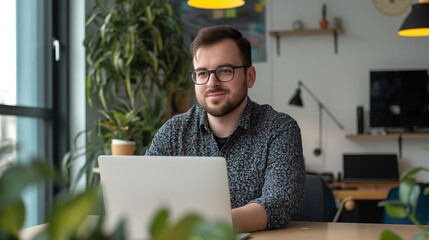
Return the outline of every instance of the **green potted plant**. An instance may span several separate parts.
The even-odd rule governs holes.
[[[135,111],[135,115],[145,121],[134,122],[134,127],[139,129],[144,128],[155,133],[164,122],[164,115],[167,110],[167,95],[178,95],[191,86],[191,82],[187,80],[187,75],[190,65],[190,56],[184,48],[184,39],[180,19],[174,16],[168,0],[145,0],[141,1],[129,0],[117,0],[113,1],[97,0],[87,22],[88,28],[95,27],[95,31],[91,33],[88,32],[84,42],[88,64],[87,73],[87,101],[90,107],[98,107],[108,115],[103,114],[105,118],[98,122],[109,121],[107,117],[114,110],[124,113]],[[142,141],[145,147],[151,141]],[[130,125],[128,126],[129,132],[133,132]],[[106,136],[102,136],[103,140],[108,140]],[[105,123],[100,127],[106,127]]]
[[[386,213],[392,217],[397,218],[407,218],[414,224],[421,229],[422,233],[418,235],[413,238],[415,240],[429,238],[429,228],[426,223],[421,223],[415,216],[417,208],[417,204],[420,194],[429,195],[429,186],[422,190],[420,186],[412,176],[416,174],[421,171],[429,172],[429,168],[418,167],[409,170],[403,173],[400,178],[399,195],[399,200],[389,200],[383,201],[378,203],[378,207],[379,206],[385,207]],[[392,231],[387,229],[381,233],[380,238],[382,240],[401,240],[402,238]]]
[[[328,22],[326,17],[327,9],[326,5],[327,4],[323,3],[322,8],[322,20],[318,23],[320,23],[320,28],[322,29],[326,29],[328,26]]]
[[[119,108],[118,110],[112,110],[108,112],[104,110],[100,110],[100,113],[106,118],[100,119],[97,125],[100,129],[97,131],[105,144],[107,149],[110,141],[111,143],[111,151],[112,155],[133,155],[135,151],[135,146],[145,146],[148,136],[146,138],[144,133],[150,135],[153,129],[150,127],[145,125],[144,121],[139,114],[143,109],[143,107],[137,110],[129,109],[129,106],[125,105],[123,109]]]
[[[111,154],[111,144],[113,139],[128,140],[135,141],[135,154],[144,154],[154,135],[171,113],[168,108],[169,100],[177,101],[181,94],[192,86],[192,82],[188,81],[187,73],[191,65],[191,58],[184,45],[184,35],[180,18],[173,13],[169,0],[95,0],[94,5],[87,19],[86,26],[87,33],[84,42],[87,63],[86,98],[89,106],[100,114],[93,130],[86,131],[87,141],[86,146],[76,147],[65,156],[63,162],[64,172],[67,176],[67,170],[78,156],[86,155],[86,163],[80,170],[78,178],[85,174],[90,185],[98,182],[97,177],[93,175],[92,170],[97,164],[97,157],[101,154]],[[77,137],[84,135],[80,133]]]

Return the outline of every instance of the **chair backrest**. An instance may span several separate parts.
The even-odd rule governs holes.
[[[326,185],[323,179],[319,175],[306,174],[305,179],[305,190],[303,203],[300,209],[292,216],[291,220],[296,221],[304,221],[325,222],[329,221],[328,214],[328,206],[326,192]]]
[[[417,203],[416,217],[423,225],[428,224],[429,220],[429,195],[424,195],[423,192],[425,188],[429,187],[429,184],[424,184],[420,185],[421,190]],[[382,221],[383,223],[388,224],[414,224],[407,218],[394,218],[388,215],[384,209],[384,211]],[[392,188],[389,192],[387,199],[388,200],[399,200],[399,187],[395,187],[397,188]]]

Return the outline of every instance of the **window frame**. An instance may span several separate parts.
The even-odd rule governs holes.
[[[48,161],[57,169],[61,169],[61,159],[68,150],[69,146],[69,68],[68,50],[69,36],[69,1],[65,0],[47,0],[43,6],[46,13],[43,20],[45,24],[43,33],[46,58],[38,66],[45,74],[47,84],[44,87],[39,85],[37,91],[40,92],[41,88],[46,92],[47,107],[36,107],[16,106],[0,104],[0,115],[14,116],[19,117],[27,117],[46,121],[47,126],[44,133],[48,138],[43,150]],[[45,212],[50,209],[53,196],[65,188],[65,184],[60,185],[44,184],[38,188],[38,198],[44,201],[39,201],[39,206],[38,224],[44,223],[46,220]],[[60,44],[60,57],[59,61],[55,61],[55,50],[53,47],[53,40],[59,40]]]

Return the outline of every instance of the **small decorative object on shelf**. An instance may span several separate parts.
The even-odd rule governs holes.
[[[328,21],[326,19],[326,6],[325,2],[322,6],[322,20],[318,23],[320,23],[320,28],[323,29],[327,29],[328,25]]]
[[[302,21],[299,20],[295,20],[293,23],[293,30],[303,30],[304,26]]]
[[[334,20],[334,28],[339,29],[343,28],[342,19],[341,17],[335,17]]]

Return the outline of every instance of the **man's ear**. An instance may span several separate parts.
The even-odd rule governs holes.
[[[248,88],[252,88],[255,82],[256,78],[256,71],[254,67],[255,66],[250,66],[247,71],[247,86]]]

